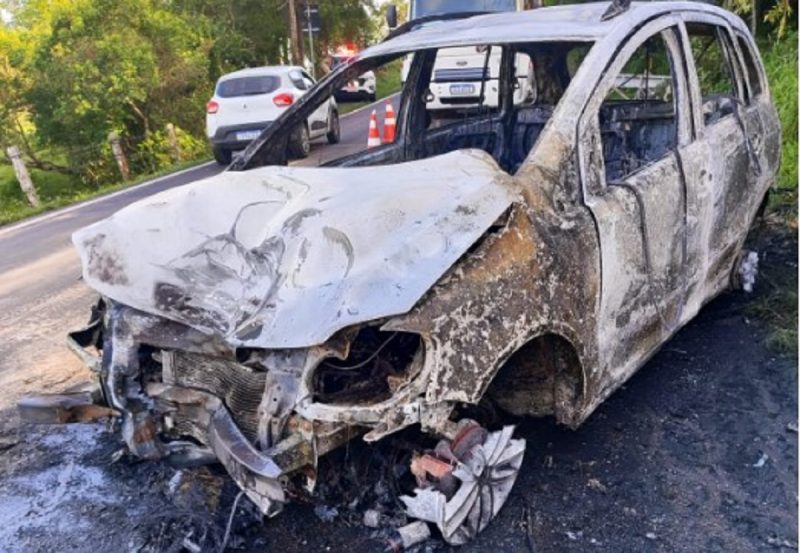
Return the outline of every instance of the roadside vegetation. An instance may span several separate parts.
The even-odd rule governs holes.
[[[779,38],[774,36],[761,39],[762,54],[769,81],[771,91],[781,119],[783,139],[781,169],[770,198],[770,203],[764,223],[764,227],[756,232],[756,242],[763,240],[768,244],[768,259],[762,260],[760,279],[763,290],[759,300],[752,305],[749,312],[767,322],[772,329],[767,343],[772,349],[796,357],[798,353],[798,268],[797,264],[798,202],[798,36],[795,30],[788,30]]]
[[[149,176],[211,158],[204,132],[205,108],[218,76],[240,68],[291,62],[288,4],[285,0],[233,0],[222,2],[207,0],[0,0],[0,225],[43,211],[98,195]],[[315,60],[345,43],[361,48],[373,42],[378,32],[378,16],[372,0],[320,0],[322,31],[314,40]],[[21,151],[43,205],[38,208],[30,207],[19,189],[5,153],[8,146],[15,146]],[[111,132],[118,134],[133,177],[124,183],[107,139]],[[168,124],[174,126],[177,146],[166,130]],[[309,44],[299,44],[308,53]]]

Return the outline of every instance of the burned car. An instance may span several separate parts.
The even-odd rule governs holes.
[[[314,488],[318,458],[356,437],[371,443],[413,425],[442,441],[435,448],[421,449],[409,463],[418,487],[404,499],[408,515],[436,524],[447,542],[461,545],[484,528],[504,504],[519,471],[526,443],[513,435],[513,426],[489,427],[462,414],[465,407],[490,400],[512,415],[550,416],[575,429],[710,300],[731,286],[751,287],[755,257],[744,250],[745,239],[775,177],[780,153],[779,125],[758,51],[744,23],[729,13],[701,2],[646,2],[626,6],[598,2],[405,26],[330,74],[272,125],[221,175],[149,197],[75,234],[86,282],[103,296],[89,327],[70,336],[72,346],[96,372],[98,389],[80,396],[24,398],[19,407],[28,419],[59,422],[112,417],[133,455],[183,464],[219,462],[263,513],[273,516],[298,490]],[[285,166],[287,137],[347,81],[412,54],[413,60],[400,97],[396,141],[329,160],[320,167]],[[488,59],[500,51],[499,105],[485,103],[484,86],[457,116],[433,122],[425,107],[439,49],[478,46]],[[534,94],[515,95],[515,65],[527,57],[533,69]]]

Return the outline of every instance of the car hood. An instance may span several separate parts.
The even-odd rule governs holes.
[[[229,172],[155,195],[127,207],[108,218],[74,233],[73,239],[82,259],[84,280],[94,289],[114,301],[223,337],[232,347],[295,348],[318,345],[349,325],[408,312],[434,283],[471,247],[511,204],[514,197],[509,178],[486,153],[469,150],[402,164],[362,168],[265,167],[244,172]]]

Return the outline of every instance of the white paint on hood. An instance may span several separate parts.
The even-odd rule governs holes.
[[[94,289],[117,302],[191,326],[203,332],[221,335],[233,346],[272,348],[297,348],[320,344],[340,329],[358,323],[407,312],[512,203],[510,179],[485,152],[460,151],[429,159],[394,165],[360,168],[263,167],[245,172],[229,172],[179,188],[172,189],[126,207],[109,218],[76,232],[72,238],[81,256],[85,281]]]

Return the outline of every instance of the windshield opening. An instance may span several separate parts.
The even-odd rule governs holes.
[[[334,70],[252,144],[233,168],[244,169],[266,164],[286,164],[310,166],[355,167],[395,164],[439,156],[458,150],[480,150],[492,157],[502,170],[514,174],[527,160],[592,45],[586,41],[539,41],[513,44],[483,44],[393,53],[381,58],[356,59]],[[308,136],[312,143],[300,160],[294,156],[292,144],[299,136]]]

